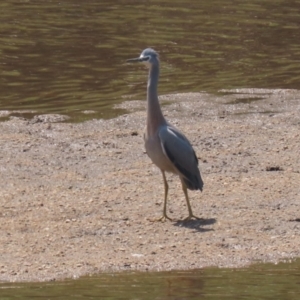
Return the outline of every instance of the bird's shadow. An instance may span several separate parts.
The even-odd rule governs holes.
[[[202,226],[215,224],[216,223],[216,219],[215,218],[211,218],[207,219],[202,218],[200,219],[194,219],[186,221],[182,220],[179,220],[174,223],[174,226],[181,227],[183,227],[193,229],[198,232],[203,232],[212,231],[215,229],[209,228],[203,228]]]

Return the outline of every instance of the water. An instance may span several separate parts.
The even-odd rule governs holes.
[[[214,300],[225,299],[251,299],[255,300],[272,299],[285,299],[294,300],[299,299],[300,287],[300,261],[291,264],[289,263],[281,263],[277,265],[267,264],[256,265],[249,268],[235,269],[222,269],[212,268],[194,271],[146,273],[132,273],[106,274],[95,277],[87,277],[76,280],[68,280],[60,282],[17,284],[0,284],[0,300],[23,299],[54,299],[58,300],[79,299],[109,299],[113,300],[117,299],[172,300],[179,299],[183,300],[206,299]]]
[[[140,51],[149,45],[159,51],[162,59],[162,70],[159,90],[160,94],[207,91],[215,94],[220,89],[249,87],[262,88],[300,88],[300,32],[299,27],[300,1],[256,0],[233,0],[229,1],[213,0],[208,1],[150,0],[81,1],[77,0],[51,1],[27,0],[19,1],[3,0],[0,4],[1,16],[0,39],[0,110],[20,110],[30,118],[32,110],[41,113],[60,113],[67,114],[79,121],[90,118],[100,117],[109,118],[124,111],[113,110],[111,106],[124,100],[145,99],[145,83],[147,75],[144,68],[126,64],[125,60],[139,55]],[[84,115],[83,111],[95,111]]]

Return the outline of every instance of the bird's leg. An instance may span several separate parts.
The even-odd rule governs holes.
[[[189,199],[188,194],[187,188],[184,182],[181,179],[182,187],[184,193],[188,208],[189,214],[190,215],[183,220],[183,221],[187,221],[193,218],[194,218],[198,220],[202,219],[198,217],[193,214]]]
[[[164,188],[165,194],[164,199],[163,216],[160,218],[156,220],[153,221],[161,221],[163,222],[167,220],[165,219],[168,219],[172,221],[172,219],[171,218],[167,216],[167,200],[168,188],[168,184],[166,178],[165,173],[162,169],[161,171],[163,176],[164,184]]]

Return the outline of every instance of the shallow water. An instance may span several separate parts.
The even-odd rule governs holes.
[[[259,264],[248,268],[234,269],[226,269],[210,268],[201,270],[189,271],[147,273],[132,273],[108,274],[92,277],[87,277],[76,280],[66,280],[61,282],[16,284],[0,284],[0,300],[21,299],[34,299],[38,300],[43,299],[123,299],[149,299],[153,300],[168,299],[184,299],[188,300],[199,299],[299,299],[300,287],[300,261],[291,263],[281,263],[277,265],[269,264]]]
[[[298,88],[300,80],[300,37],[299,22],[300,6],[298,1],[254,0],[239,0],[223,1],[219,0],[201,1],[158,0],[144,1],[134,0],[98,1],[94,0],[88,1],[69,0],[61,1],[19,1],[3,0],[0,4],[1,15],[0,36],[0,110],[23,110],[34,110],[40,113],[63,113],[71,116],[78,121],[90,118],[101,117],[109,118],[124,111],[112,110],[112,105],[125,100],[145,98],[145,82],[147,77],[145,68],[126,64],[125,60],[139,55],[141,50],[149,46],[160,52],[162,63],[162,70],[159,90],[160,94],[207,91],[214,93],[221,89],[244,87],[267,88]],[[81,113],[84,111],[95,111],[89,114]],[[26,117],[33,116],[27,112]]]

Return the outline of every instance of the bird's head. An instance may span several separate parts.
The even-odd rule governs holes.
[[[146,48],[148,49],[143,50],[141,54],[138,58],[128,59],[127,62],[141,62],[145,64],[145,65],[149,67],[154,64],[158,64],[159,62],[159,57],[158,53],[154,50],[150,48]]]

